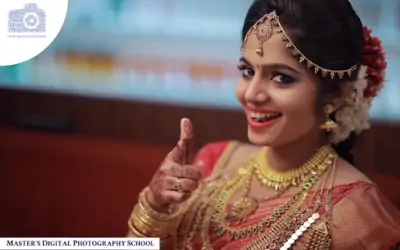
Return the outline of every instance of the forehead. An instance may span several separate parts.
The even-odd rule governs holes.
[[[283,41],[283,37],[281,33],[274,33],[271,38],[267,41],[262,43],[263,55],[259,56],[256,51],[260,48],[261,43],[257,37],[253,29],[249,34],[246,41],[243,45],[243,55],[253,66],[257,67],[266,64],[277,64],[275,63],[285,64],[299,71],[304,71],[304,68],[302,66],[292,54],[290,50],[286,48],[285,44],[287,44]]]

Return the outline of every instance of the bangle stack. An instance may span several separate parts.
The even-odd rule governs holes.
[[[179,207],[168,213],[162,213],[158,212],[151,208],[149,204],[146,199],[146,193],[150,190],[147,188],[140,193],[139,198],[139,203],[135,206],[131,216],[128,221],[128,225],[133,234],[138,237],[157,237],[162,239],[169,238],[176,231],[181,215],[181,211],[180,207]]]

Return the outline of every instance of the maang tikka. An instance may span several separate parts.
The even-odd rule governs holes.
[[[328,74],[333,80],[337,75],[341,80],[346,73],[350,78],[352,74],[357,68],[357,64],[350,67],[350,68],[342,70],[333,70],[324,68],[315,63],[306,57],[296,46],[292,41],[285,31],[279,20],[279,17],[276,13],[276,11],[272,11],[272,12],[265,15],[260,19],[250,28],[245,37],[242,46],[242,55],[244,52],[244,47],[246,43],[251,32],[254,31],[259,43],[258,50],[257,48],[256,53],[260,56],[264,56],[263,44],[271,38],[274,33],[282,33],[282,39],[286,44],[286,48],[291,49],[292,51],[292,55],[299,58],[299,63],[306,63],[307,69],[314,69],[314,74],[320,73],[325,78]]]

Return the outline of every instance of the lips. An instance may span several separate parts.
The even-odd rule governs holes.
[[[248,116],[248,120],[249,126],[256,128],[260,128],[269,126],[276,122],[282,115],[282,113],[274,111],[262,109],[247,108],[248,110],[247,114]]]

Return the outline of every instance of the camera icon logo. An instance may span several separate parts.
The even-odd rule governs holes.
[[[37,4],[33,3],[29,3],[24,5],[23,9],[16,9],[9,11],[8,22],[8,31],[11,33],[41,33],[46,32],[46,15],[44,10],[38,8]]]

